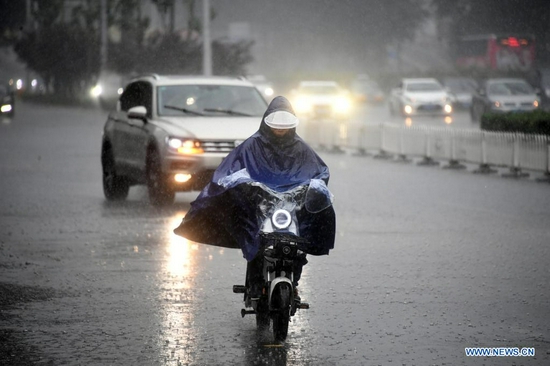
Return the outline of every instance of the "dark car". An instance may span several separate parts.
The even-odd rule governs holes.
[[[459,109],[468,110],[471,105],[473,95],[478,88],[478,85],[476,81],[470,78],[460,77],[447,77],[442,80],[442,83],[446,89],[447,88],[450,94],[451,100],[455,109]]]
[[[470,114],[472,122],[480,122],[483,114],[488,113],[523,112],[537,110],[540,105],[540,98],[533,87],[523,79],[519,78],[496,78],[486,80],[472,97],[472,104],[470,108]]]
[[[379,103],[385,101],[385,95],[378,83],[376,81],[368,79],[357,79],[352,82],[351,87],[351,91],[356,100],[356,101],[364,103]]]
[[[4,86],[0,86],[0,114],[10,116],[8,117],[13,117],[15,113],[15,101],[14,94],[9,88]]]

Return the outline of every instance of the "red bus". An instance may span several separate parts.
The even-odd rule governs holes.
[[[457,47],[456,65],[460,68],[477,69],[483,69],[503,71],[516,71],[525,72],[530,70],[534,67],[535,55],[535,40],[533,36],[525,35],[502,35],[488,34],[486,35],[475,35],[463,37],[459,40]]]

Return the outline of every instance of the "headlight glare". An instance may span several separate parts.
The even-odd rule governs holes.
[[[303,96],[297,98],[294,107],[297,113],[305,113],[310,111],[311,109],[311,104],[308,98]]]
[[[95,98],[99,97],[102,93],[103,92],[102,87],[102,86],[98,84],[99,85],[94,86],[90,91],[91,96]]]
[[[333,110],[337,113],[348,113],[351,107],[351,103],[349,99],[345,97],[336,97],[333,103]]]
[[[169,138],[167,142],[169,147],[174,150],[178,153],[188,155],[202,154],[204,151],[202,147],[200,142],[195,140],[184,140],[177,138]]]
[[[290,213],[286,210],[282,209],[278,209],[273,213],[272,218],[272,222],[275,227],[279,229],[285,229],[289,227],[292,222],[292,219]]]

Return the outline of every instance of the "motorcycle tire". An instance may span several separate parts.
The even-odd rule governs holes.
[[[270,324],[269,307],[266,300],[261,300],[256,310],[256,322],[257,328],[259,331],[263,331],[269,328]]]
[[[273,306],[276,310],[273,316],[273,334],[275,341],[282,342],[286,340],[288,332],[288,327],[290,319],[291,294],[292,290],[288,284],[282,284],[274,290],[272,302]]]

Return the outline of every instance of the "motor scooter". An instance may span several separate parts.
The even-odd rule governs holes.
[[[298,309],[309,309],[309,304],[301,300],[296,291],[296,266],[305,263],[306,254],[304,250],[311,244],[308,240],[300,236],[297,214],[300,210],[307,210],[311,212],[319,212],[332,204],[332,196],[323,181],[313,180],[307,185],[303,185],[285,192],[274,192],[259,182],[253,184],[263,189],[264,197],[259,206],[263,221],[260,232],[260,251],[258,255],[263,263],[257,270],[261,272],[261,291],[259,295],[253,293],[249,281],[250,275],[247,270],[245,285],[233,285],[233,293],[243,293],[245,309],[240,310],[242,317],[249,315],[256,315],[256,324],[259,330],[266,330],[272,325],[273,337],[276,342],[284,342],[287,338],[289,323]]]

